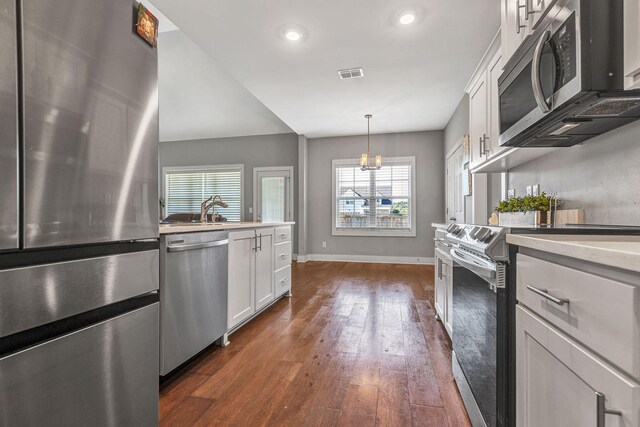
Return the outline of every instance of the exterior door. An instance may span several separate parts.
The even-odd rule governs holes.
[[[446,217],[448,222],[465,223],[465,210],[463,188],[463,149],[462,145],[447,159],[447,215]]]
[[[17,155],[18,151],[17,118],[17,56],[15,1],[11,0],[0,0],[0,44],[2,48],[0,52],[0,197],[2,201],[0,205],[0,250],[9,249],[14,249],[18,247],[18,190]]]
[[[284,222],[293,220],[293,189],[292,185],[293,167],[283,167],[281,168],[254,168],[254,207],[255,205],[254,219],[263,222]]]

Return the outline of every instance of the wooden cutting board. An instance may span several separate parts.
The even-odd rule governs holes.
[[[570,209],[568,210],[560,210],[556,211],[555,216],[555,225],[572,224],[585,224],[585,214],[583,209]]]

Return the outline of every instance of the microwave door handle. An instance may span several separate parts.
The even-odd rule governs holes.
[[[532,84],[534,96],[537,104],[544,114],[551,111],[551,105],[546,101],[541,83],[540,74],[541,60],[544,44],[548,42],[550,38],[550,31],[546,30],[537,42],[534,53],[531,74]]]

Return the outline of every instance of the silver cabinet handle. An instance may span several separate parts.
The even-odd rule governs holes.
[[[483,134],[482,140],[483,146],[483,154],[487,155],[486,154],[492,150],[489,149],[488,151],[486,142],[490,138],[485,135],[487,134]]]
[[[526,8],[527,7],[520,4],[520,0],[516,0],[516,28],[517,34],[520,34],[522,28],[526,28],[526,26],[521,24],[520,15],[520,11],[522,8]],[[524,0],[527,1],[529,0]]]
[[[259,236],[259,242],[260,242],[259,246],[259,250],[262,251],[262,233],[260,233]]]
[[[282,237],[286,237],[287,235],[287,233],[280,233],[279,236]]]
[[[285,259],[288,258],[288,254],[284,253],[285,254],[281,254],[280,257],[281,259]]]
[[[532,0],[525,0],[525,11],[526,15],[525,16],[525,20],[528,20],[530,15],[534,14],[535,13],[532,8]]]
[[[171,246],[167,247],[167,252],[177,252],[193,250],[204,249],[209,248],[226,245],[230,242],[227,238],[223,240],[220,240],[211,242],[207,242],[194,244],[180,245]]]
[[[479,157],[482,157],[483,153],[482,141],[482,137],[480,137],[479,140]]]
[[[542,35],[538,41],[535,48],[531,71],[531,77],[534,97],[539,108],[545,113],[551,112],[551,105],[546,101],[543,90],[540,77],[541,58],[544,45],[549,41],[551,34],[549,30],[546,30]]]
[[[607,414],[621,416],[624,414],[619,410],[607,409],[605,405],[605,394],[598,392],[596,392],[597,408],[597,422],[596,427],[605,427],[605,415]]]
[[[546,289],[541,289],[528,285],[527,284],[527,289],[544,298],[558,305],[562,305],[571,303],[569,299],[563,299],[555,297],[549,294]]]

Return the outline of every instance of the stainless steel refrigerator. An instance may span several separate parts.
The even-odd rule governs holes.
[[[135,426],[156,425],[158,421],[158,173],[157,165],[158,131],[157,50],[135,33],[135,2],[128,0],[0,0],[0,425]]]

